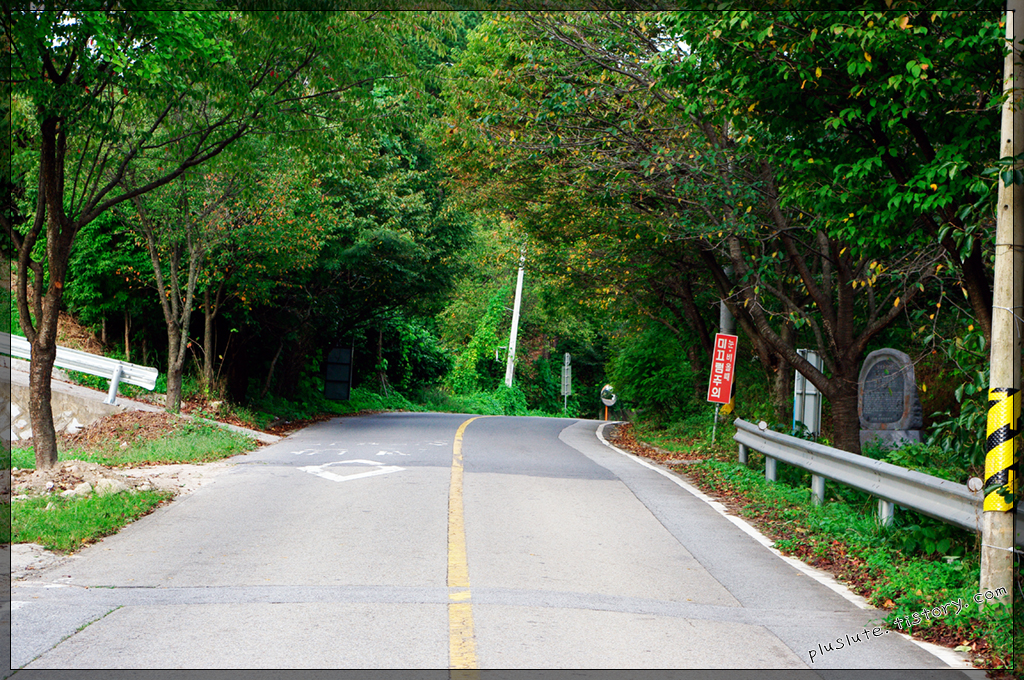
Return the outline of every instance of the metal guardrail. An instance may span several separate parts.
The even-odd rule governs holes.
[[[954,525],[980,533],[983,513],[983,497],[981,492],[972,492],[966,485],[939,478],[916,471],[768,430],[738,418],[734,438],[739,445],[740,462],[746,463],[748,448],[760,452],[766,456],[765,478],[775,481],[776,461],[781,461],[812,472],[812,492],[816,503],[824,501],[824,482],[826,478],[866,492],[879,498],[879,517],[884,524],[891,520],[895,504]],[[1024,523],[1019,512],[1016,516],[1016,543],[1024,547]]]
[[[159,372],[156,368],[134,364],[62,347],[57,347],[54,365],[58,367],[98,376],[110,380],[110,386],[105,403],[115,404],[119,383],[123,381],[150,390],[154,390]],[[31,347],[26,338],[19,335],[0,334],[0,352],[14,357],[31,360]]]

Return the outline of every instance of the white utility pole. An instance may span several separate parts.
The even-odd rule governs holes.
[[[986,447],[985,486],[980,577],[980,591],[988,600],[990,592],[998,601],[1013,602],[1014,496],[1018,488],[1017,471],[1021,421],[1021,410],[1022,292],[1024,285],[1024,204],[1020,188],[999,178],[992,319],[989,404]],[[1010,95],[1003,106],[1000,145],[1000,158],[1012,157],[1021,152],[1024,135],[1020,94],[1022,70],[1019,48],[1020,32],[1015,23],[1024,7],[1024,0],[1007,0],[1006,37],[1013,45],[1004,62],[1004,91]]]
[[[515,356],[520,312],[522,292],[524,279],[525,246],[521,251],[514,305],[507,360],[505,380],[506,386],[511,387],[513,382]]]

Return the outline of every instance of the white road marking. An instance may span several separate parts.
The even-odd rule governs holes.
[[[404,453],[397,451],[391,451],[381,450],[376,453],[375,456],[394,455],[407,456],[411,454]]]
[[[300,470],[332,481],[339,482],[347,481],[386,474],[403,470],[405,469],[401,467],[385,465],[379,462],[366,460],[349,460],[345,461],[338,461],[315,466],[308,466],[297,468]],[[349,475],[341,475],[328,471],[326,468],[337,465],[343,465],[346,464],[362,464],[376,468],[366,472]]]
[[[310,456],[325,453],[330,453],[334,452],[337,455],[344,455],[349,452],[345,449],[336,449],[329,448],[325,449],[305,449],[291,452],[295,455],[306,455]]]

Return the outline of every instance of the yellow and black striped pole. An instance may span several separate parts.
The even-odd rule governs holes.
[[[994,388],[989,391],[986,449],[984,510],[1005,512],[1013,509],[1017,486],[1016,465],[1018,458],[1021,410],[1020,405],[1020,390],[1012,388]]]

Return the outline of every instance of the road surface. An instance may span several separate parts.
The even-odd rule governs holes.
[[[907,638],[881,628],[882,612],[864,608],[785,561],[674,479],[602,443],[596,421],[402,413],[334,419],[302,430],[278,443],[232,460],[238,464],[209,484],[11,589],[12,668],[41,669],[499,668],[804,669],[790,677],[819,677],[819,670],[844,668],[929,669],[921,673],[872,673],[874,678],[967,677]]]

